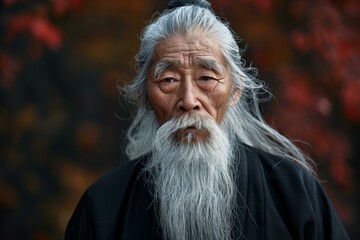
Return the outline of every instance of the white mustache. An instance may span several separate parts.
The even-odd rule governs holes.
[[[206,117],[198,115],[193,115],[185,114],[177,118],[173,118],[163,124],[159,129],[157,133],[156,138],[158,139],[166,134],[167,136],[172,137],[177,131],[189,128],[195,128],[195,129],[211,131],[212,128],[212,124],[216,124],[215,120],[209,117]],[[172,138],[167,140],[172,141]]]
[[[215,121],[211,119],[211,118],[198,115],[193,115],[185,114],[177,118],[173,118],[166,123],[173,124],[174,130],[175,131],[180,130],[178,129],[183,129],[187,128],[192,127],[199,129],[206,129],[207,125],[208,127],[207,121]]]

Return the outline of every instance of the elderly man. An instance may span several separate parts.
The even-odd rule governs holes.
[[[138,106],[138,111],[128,133],[127,154],[132,161],[104,176],[89,188],[80,201],[67,227],[66,239],[132,239],[205,240],[254,239],[348,239],[340,221],[321,187],[313,175],[310,164],[297,148],[287,139],[265,123],[260,115],[258,107],[258,92],[263,90],[263,85],[249,74],[249,69],[244,68],[237,43],[230,29],[214,15],[208,2],[204,0],[189,1],[170,1],[169,8],[144,30],[142,37],[140,51],[137,57],[139,71],[133,82],[124,89],[127,98]]]

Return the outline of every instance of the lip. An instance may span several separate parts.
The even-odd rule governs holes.
[[[198,132],[202,131],[202,130],[194,126],[189,126],[187,127],[186,127],[180,130],[180,131],[182,134],[186,134],[190,132]]]
[[[181,131],[182,134],[185,135],[191,132],[193,132],[200,131],[200,130],[194,127],[188,127],[182,130]]]
[[[185,128],[178,131],[175,136],[177,136],[174,138],[178,141],[183,142],[188,142],[190,141],[192,143],[200,141],[204,141],[206,140],[208,136],[208,132],[205,130],[197,128],[194,126],[189,126]]]

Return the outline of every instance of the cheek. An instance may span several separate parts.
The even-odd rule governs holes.
[[[229,107],[227,102],[225,102],[223,103],[217,107],[217,117],[216,119],[218,123],[221,123],[228,108]]]
[[[230,92],[230,91],[225,90],[223,91],[219,91],[214,93],[213,98],[214,107],[216,112],[216,121],[220,124],[229,106]]]
[[[167,94],[162,93],[159,88],[148,86],[146,90],[147,90],[147,95],[150,105],[150,109],[153,110],[159,123],[162,123],[166,121],[169,117],[171,110],[171,97]]]

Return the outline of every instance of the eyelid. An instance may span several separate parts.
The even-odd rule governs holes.
[[[214,80],[219,81],[225,78],[223,75],[222,77],[222,75],[210,70],[206,70],[208,71],[203,71],[199,73],[197,79],[201,80],[201,79],[205,77],[208,78],[212,78]]]
[[[154,81],[157,82],[163,81],[164,79],[168,78],[172,78],[176,80],[176,75],[174,73],[164,72],[158,75],[159,76],[154,76]]]
[[[158,80],[156,84],[158,85],[162,92],[167,93],[169,93],[175,90],[179,84],[180,81],[173,77],[166,77],[164,78],[160,78],[162,79]],[[170,81],[167,81],[168,80]]]
[[[204,79],[204,78],[208,78],[206,81],[213,80],[217,80],[218,79],[212,76],[206,75],[204,75],[200,77],[199,80],[201,80],[205,81]]]
[[[176,78],[172,77],[164,77],[166,78],[161,78],[160,81],[161,82],[169,83],[165,80],[173,80],[173,82],[178,82],[178,80]]]
[[[215,69],[210,69],[203,68],[199,69],[199,70],[198,74],[202,76],[210,76],[216,78],[222,78],[224,75],[224,73],[220,72]]]

